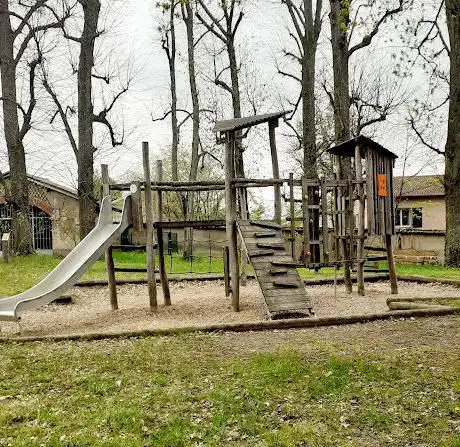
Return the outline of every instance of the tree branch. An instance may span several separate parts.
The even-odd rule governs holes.
[[[35,82],[36,70],[37,66],[42,63],[42,54],[38,48],[38,54],[36,58],[29,64],[29,105],[27,110],[23,115],[23,122],[21,128],[19,132],[19,139],[22,141],[27,133],[31,128],[32,114],[36,104],[35,87]]]
[[[403,0],[399,0],[399,7],[393,9],[387,10],[374,26],[374,27],[370,33],[364,36],[362,40],[357,44],[351,47],[348,51],[348,56],[351,56],[355,52],[365,47],[370,45],[374,37],[378,32],[380,27],[385,21],[389,17],[402,11],[403,9]]]
[[[299,77],[295,75],[284,71],[278,68],[278,73],[284,76],[291,78],[295,80],[301,84],[302,82],[302,81]]]
[[[424,145],[436,153],[440,155],[441,155],[445,156],[445,152],[435,147],[430,144],[424,139],[422,135],[416,127],[415,124],[414,120],[411,116],[410,122],[412,130],[413,129],[417,136]]]
[[[101,111],[98,115],[93,114],[93,122],[102,124],[106,126],[109,132],[111,140],[111,143],[113,147],[120,146],[123,144],[124,138],[124,131],[121,138],[119,141],[116,139],[114,130],[111,124],[107,119],[103,112],[105,111]]]
[[[59,115],[63,124],[70,143],[73,151],[76,157],[78,156],[78,149],[77,144],[73,135],[71,127],[67,118],[67,115],[62,106],[56,94],[52,89],[49,84],[45,71],[43,74],[43,80],[42,82],[45,89],[51,97],[57,108],[57,112]],[[54,119],[54,115],[51,121]]]

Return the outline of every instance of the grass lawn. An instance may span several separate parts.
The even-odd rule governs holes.
[[[58,265],[63,258],[44,255],[35,255],[26,257],[13,257],[8,265],[0,262],[0,296],[10,296],[21,292],[31,287]],[[195,274],[219,273],[223,272],[223,260],[216,258],[209,259],[209,254],[199,254],[193,257],[193,263],[185,260],[179,255],[175,254],[171,262],[170,256],[166,258],[168,272],[174,272],[170,275],[190,275],[191,270]],[[115,267],[123,267],[146,268],[146,260],[145,253],[127,252],[114,252]],[[83,276],[83,280],[107,280],[105,261],[101,259],[95,263]],[[146,278],[146,273],[126,273],[122,272],[116,274],[117,279],[139,279]]]
[[[408,275],[421,276],[440,279],[447,279],[460,280],[460,269],[451,267],[445,267],[438,265],[428,265],[406,264],[397,264],[397,270],[398,274],[404,275]]]
[[[0,296],[9,296],[23,291],[34,285],[58,264],[63,258],[44,255],[35,255],[27,257],[13,257],[9,264],[0,263]],[[184,259],[178,254],[174,254],[173,258],[166,256],[166,267],[170,276],[197,275],[212,273],[223,274],[223,262],[219,253],[213,252],[211,260],[208,252],[195,254],[192,263]],[[397,274],[431,277],[431,278],[460,280],[460,269],[431,265],[397,264]],[[145,253],[127,252],[119,252],[114,252],[115,265],[119,267],[127,267],[146,268]],[[84,276],[82,280],[106,280],[105,260],[101,260],[96,262]],[[298,269],[301,279],[315,279],[332,278],[335,270],[331,268],[324,268],[317,273],[311,270],[303,269]],[[116,273],[117,279],[141,279],[146,277],[145,273],[122,273]],[[338,270],[338,278],[343,277],[342,270]],[[385,268],[385,263],[380,263],[380,268]],[[252,273],[250,265],[247,272]]]
[[[195,335],[89,342],[2,344],[0,352],[0,446],[153,446],[157,447],[204,446],[319,446],[423,446],[460,447],[460,352],[459,317],[453,317],[292,331],[236,334]]]

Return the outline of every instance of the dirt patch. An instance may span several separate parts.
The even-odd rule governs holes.
[[[148,294],[146,285],[126,285],[118,287],[119,311],[112,312],[110,308],[107,287],[87,288],[76,288],[71,291],[75,303],[69,305],[49,305],[23,314],[21,323],[22,335],[64,335],[80,333],[125,331],[193,326],[205,326],[209,324],[255,322],[267,319],[263,298],[256,281],[250,281],[247,286],[241,289],[241,312],[237,313],[232,312],[229,299],[224,296],[223,282],[200,282],[171,284],[172,306],[164,307],[160,286],[158,290],[158,298],[160,305],[157,313],[150,313],[148,306]],[[316,316],[367,314],[387,311],[386,300],[390,295],[388,282],[366,284],[366,296],[346,295],[343,286],[339,286],[335,298],[333,286],[308,286],[307,290],[313,299]],[[458,296],[458,289],[452,286],[437,284],[418,284],[401,282],[399,285],[400,297],[425,297]],[[18,323],[1,322],[2,335],[18,334],[19,329]]]

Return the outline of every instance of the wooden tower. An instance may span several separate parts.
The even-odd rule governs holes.
[[[391,238],[395,233],[395,227],[394,218],[395,210],[393,188],[393,168],[397,155],[369,138],[361,135],[328,149],[330,153],[339,157],[347,157],[354,160],[355,170],[355,180],[357,180],[358,196],[360,203],[358,233],[358,283],[359,285],[360,270],[362,276],[363,254],[363,240],[365,236],[365,227],[367,227],[367,235],[372,236],[376,235],[384,237],[388,261],[392,293],[397,294],[397,280],[395,271],[394,260],[391,242]],[[360,191],[361,187],[359,181],[365,179],[365,191]]]

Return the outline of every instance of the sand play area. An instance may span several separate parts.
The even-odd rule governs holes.
[[[117,288],[118,292],[119,310],[111,312],[107,287],[77,287],[68,292],[72,297],[72,304],[52,304],[24,313],[20,324],[13,322],[0,322],[1,336],[19,335],[19,330],[23,336],[66,335],[81,333],[129,331],[190,326],[204,326],[212,324],[227,323],[257,322],[267,319],[263,298],[256,280],[250,280],[247,286],[241,288],[241,311],[236,313],[231,310],[230,299],[225,297],[223,281],[216,281],[171,283],[172,306],[164,307],[161,287],[158,287],[158,299],[160,304],[156,313],[149,312],[147,285],[124,285]],[[347,295],[343,286],[337,286],[337,297],[334,297],[334,285],[306,286],[307,290],[314,302],[314,310],[317,317],[338,315],[367,314],[387,311],[386,299],[390,296],[388,281],[366,284],[366,296],[362,297],[355,294]],[[458,296],[459,292],[456,287],[437,283],[423,284],[408,282],[399,282],[399,297],[427,297]]]

